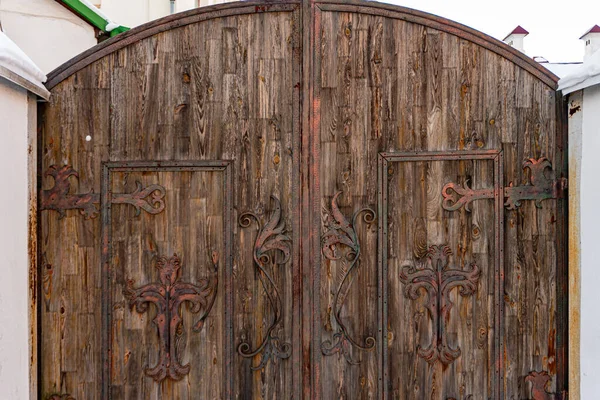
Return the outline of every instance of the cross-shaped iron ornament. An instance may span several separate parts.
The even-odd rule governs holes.
[[[180,356],[177,352],[177,344],[181,336],[182,320],[180,314],[180,307],[185,301],[190,304],[189,310],[193,313],[197,313],[203,308],[203,313],[192,329],[196,332],[200,332],[215,300],[218,286],[218,253],[212,252],[213,274],[212,279],[200,279],[198,285],[180,282],[181,263],[179,258],[175,253],[171,258],[159,257],[156,263],[159,274],[160,283],[151,283],[137,288],[133,287],[133,280],[128,281],[123,293],[129,302],[131,308],[135,307],[138,313],[146,313],[149,304],[154,304],[158,311],[153,321],[158,330],[160,345],[158,365],[146,369],[145,373],[159,383],[168,377],[174,380],[179,380],[189,373],[190,364],[181,365]]]
[[[460,356],[461,352],[459,347],[453,348],[448,344],[446,334],[446,322],[448,321],[453,304],[449,296],[451,291],[455,288],[459,288],[459,292],[464,298],[476,292],[480,274],[480,268],[472,262],[466,270],[454,269],[449,268],[449,256],[453,253],[447,245],[434,245],[429,248],[426,261],[432,267],[418,268],[413,265],[406,265],[401,268],[400,279],[405,286],[404,291],[404,296],[416,301],[424,291],[428,296],[426,307],[433,324],[432,341],[425,349],[419,345],[417,351],[419,355],[432,365],[437,359],[445,365],[450,364]]]

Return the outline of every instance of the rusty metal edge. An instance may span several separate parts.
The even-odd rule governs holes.
[[[496,305],[494,315],[494,333],[495,347],[496,381],[493,388],[497,399],[503,399],[505,386],[504,379],[505,372],[504,367],[504,332],[503,328],[504,316],[504,279],[505,275],[504,254],[504,222],[505,218],[504,201],[504,171],[503,154],[501,151],[494,160],[495,200],[495,259],[496,263],[494,272],[495,274],[496,287],[494,293],[495,301]]]
[[[102,362],[101,385],[101,399],[108,400],[112,398],[110,391],[111,366],[110,345],[112,341],[110,326],[111,322],[111,307],[110,272],[109,259],[111,251],[110,231],[111,205],[111,186],[112,181],[111,172],[158,171],[178,172],[183,171],[223,171],[224,217],[225,228],[223,234],[225,252],[224,297],[225,328],[223,333],[224,347],[223,353],[226,360],[223,364],[224,375],[223,386],[224,398],[233,398],[233,355],[234,351],[233,334],[233,314],[227,311],[227,304],[233,308],[233,273],[232,250],[233,232],[232,228],[233,200],[233,161],[227,160],[202,160],[179,162],[161,161],[103,162],[102,167],[101,200],[101,231],[102,243],[101,266],[102,301],[101,305],[102,319],[101,358]]]
[[[311,0],[312,29],[306,30],[311,33],[311,60],[309,69],[308,84],[310,88],[310,113],[308,123],[310,127],[308,159],[309,177],[308,192],[310,212],[310,222],[307,226],[310,235],[311,228],[320,227],[320,202],[321,198],[320,181],[320,96],[321,75],[316,71],[320,71],[321,59],[320,55],[321,39],[321,12]],[[310,398],[317,400],[321,398],[321,367],[322,355],[320,351],[321,336],[320,305],[320,296],[313,296],[311,312],[311,367],[311,387],[312,392]],[[311,268],[312,288],[313,293],[320,293],[321,255],[319,251],[319,235],[313,235],[309,244],[307,266]]]
[[[96,61],[106,56],[141,40],[165,31],[208,20],[222,17],[269,12],[292,11],[298,8],[299,1],[290,0],[285,2],[269,1],[256,1],[225,3],[207,7],[201,7],[152,21],[120,34],[89,49],[67,61],[49,73],[46,88],[50,91],[61,82]]]
[[[569,214],[567,223],[568,227],[565,232],[568,245],[568,263],[565,267],[569,273],[567,281],[569,301],[568,306],[568,343],[567,347],[568,387],[570,398],[579,399],[581,394],[581,360],[580,356],[581,348],[581,269],[581,181],[582,121],[583,116],[580,109],[583,99],[583,90],[569,94],[566,106],[569,111],[565,110],[564,118],[569,120],[563,122],[563,129],[568,129],[567,133],[570,146],[567,150],[569,185],[567,209]],[[572,114],[570,110],[580,110],[576,111]]]
[[[569,311],[571,304],[569,285],[570,261],[569,240],[570,232],[568,187],[566,196],[557,198],[557,223],[556,238],[557,260],[557,283],[556,287],[557,309],[557,335],[556,339],[557,359],[556,392],[568,391],[573,386],[578,386],[575,382],[571,385],[570,376],[571,376],[569,350],[571,339],[569,325]],[[569,178],[569,140],[567,110],[568,105],[567,98],[563,97],[561,92],[557,92],[555,97],[557,126],[556,139],[557,146],[554,157],[556,161],[554,167],[558,178]],[[572,392],[573,398],[578,398],[579,394],[577,389]]]
[[[303,45],[302,41],[303,11],[301,7],[297,7],[292,13],[295,28],[292,50],[292,78],[294,83],[292,97],[292,169],[291,198],[292,210],[291,214],[292,224],[292,263],[295,267],[292,273],[292,324],[293,328],[292,339],[294,344],[292,351],[292,390],[294,398],[301,399],[303,387],[303,321],[303,275],[304,267],[301,261],[301,243],[303,236],[301,232],[303,213],[301,207],[301,185],[300,181],[302,152],[301,151],[302,103],[303,79],[302,75]]]
[[[398,19],[422,25],[451,34],[474,43],[503,57],[527,71],[554,90],[557,90],[559,77],[524,54],[501,41],[474,29],[442,17],[405,7],[382,3],[372,2],[367,2],[363,0],[319,0],[318,7],[324,11],[354,12]]]
[[[388,355],[388,327],[386,321],[388,313],[388,303],[387,299],[388,287],[387,274],[388,276],[387,245],[388,193],[388,180],[385,172],[388,170],[388,159],[381,152],[378,157],[378,185],[379,189],[378,204],[378,250],[379,272],[378,276],[379,296],[378,324],[379,332],[378,348],[381,359],[378,374],[378,386],[380,389],[380,399],[385,399],[389,398],[389,388],[387,384],[389,377],[388,369],[386,366]]]
[[[38,211],[39,207],[38,193],[41,189],[41,146],[39,146],[41,135],[36,116],[41,114],[37,112],[41,107],[34,95],[28,94],[28,125],[28,201],[29,205],[28,216],[28,303],[29,323],[28,327],[29,333],[29,363],[28,367],[29,373],[29,399],[35,399],[39,396],[40,358],[40,311],[38,301],[41,291],[39,283],[39,268],[38,263],[40,252],[38,241],[41,236]]]

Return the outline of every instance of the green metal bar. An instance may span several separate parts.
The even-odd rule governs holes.
[[[127,31],[129,28],[123,26],[119,26],[115,28],[109,32],[106,29],[109,22],[89,8],[87,5],[78,0],[59,0],[93,26],[102,31],[109,33],[111,37],[115,36],[120,33]]]
[[[131,29],[130,28],[123,26],[118,26],[109,32],[111,38],[119,34],[127,31]]]

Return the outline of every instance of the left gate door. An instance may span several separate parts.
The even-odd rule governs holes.
[[[299,155],[300,53],[299,5],[275,4],[262,8],[250,3],[216,7],[210,12],[190,12],[182,25],[182,16],[130,33],[123,42],[108,42],[83,57],[97,57],[97,61],[54,86],[51,102],[41,106],[39,246],[39,390],[41,399],[153,399],[297,398],[302,389],[299,283]],[[112,52],[115,43],[123,48]]]

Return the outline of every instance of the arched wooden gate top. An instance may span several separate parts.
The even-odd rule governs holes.
[[[46,85],[49,90],[73,74],[105,56],[150,36],[172,29],[207,20],[227,16],[290,10],[299,6],[302,1],[249,1],[228,3],[207,7],[199,8],[165,17],[142,25],[99,44],[68,61],[50,72]],[[360,0],[325,0],[311,1],[315,6],[324,11],[342,11],[389,17],[425,26],[451,34],[474,43],[507,59],[532,74],[552,89],[556,89],[559,78],[550,71],[521,52],[490,36],[466,26],[439,16],[400,6]]]
[[[566,103],[556,91],[557,77],[524,54],[487,35],[444,18],[398,6],[360,0],[252,0],[195,9],[153,21],[101,43],[51,72],[47,86],[55,94],[40,106],[38,145],[39,209],[37,324],[32,371],[39,373],[40,394],[70,393],[75,399],[264,397],[327,400],[344,397],[413,398],[430,394],[436,398],[534,398],[568,390],[567,203],[564,190],[567,171]],[[152,321],[146,305],[154,298],[163,311]],[[190,300],[193,307],[176,308]]]

